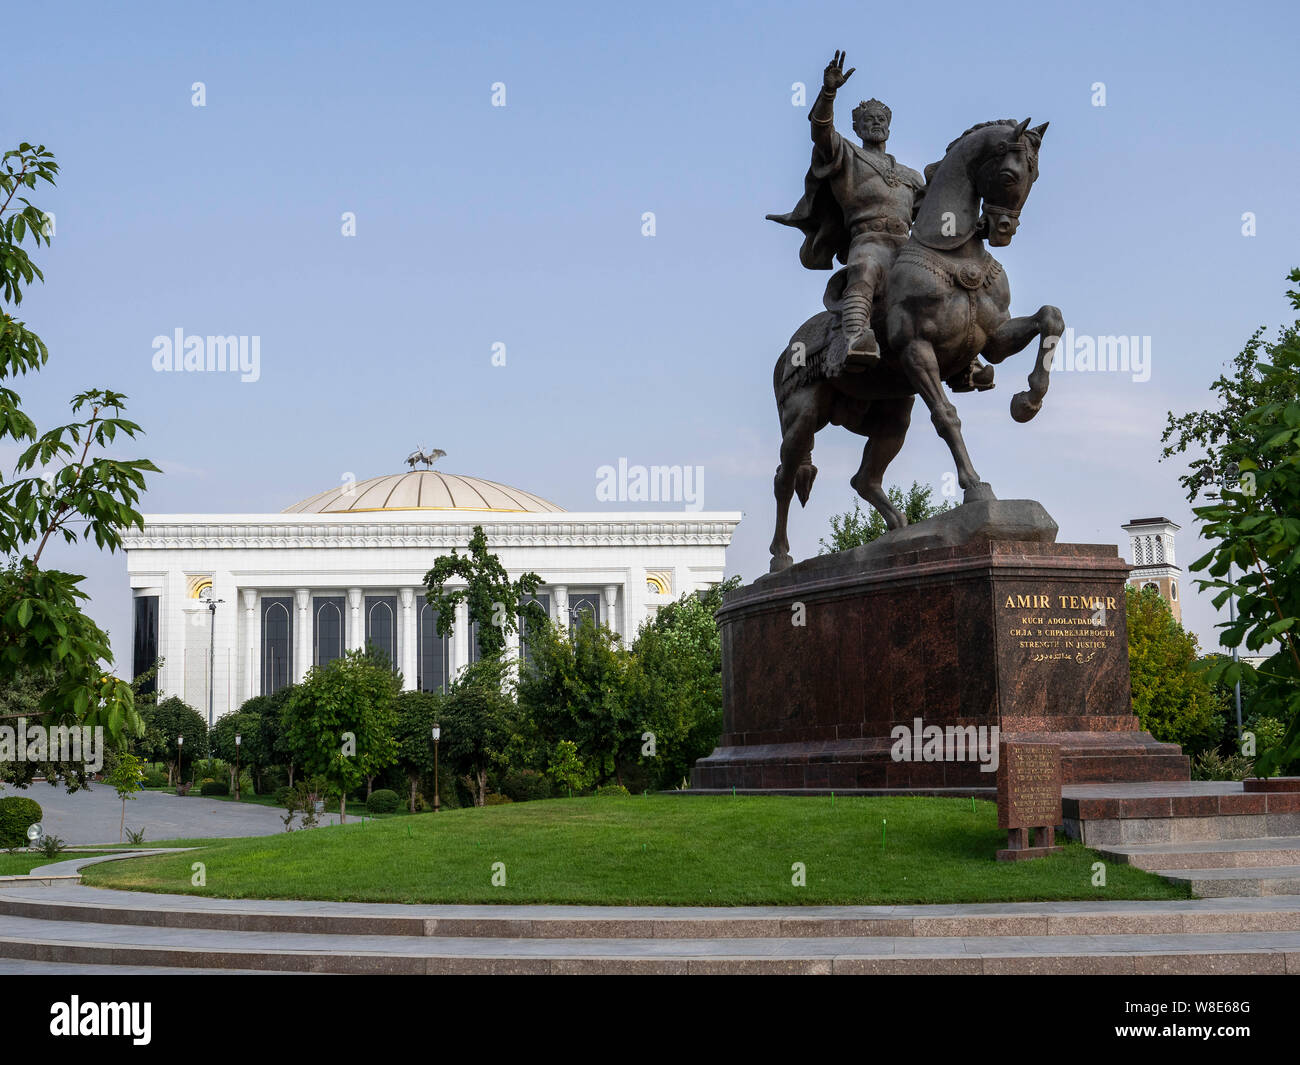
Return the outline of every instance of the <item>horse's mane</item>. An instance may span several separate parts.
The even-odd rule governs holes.
[[[949,143],[945,149],[945,156],[959,143],[966,137],[975,131],[995,125],[1008,125],[1014,128],[1020,123],[1018,119],[1010,118],[1006,119],[992,120],[979,123],[969,128]],[[927,185],[943,160],[939,160],[926,166],[922,172]]]

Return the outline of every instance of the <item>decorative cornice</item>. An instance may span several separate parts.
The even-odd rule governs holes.
[[[617,518],[600,516],[524,521],[427,522],[210,520],[192,519],[147,521],[144,530],[125,531],[122,544],[126,550],[348,548],[447,548],[467,546],[475,525],[482,525],[492,547],[728,546],[741,515],[737,513]]]

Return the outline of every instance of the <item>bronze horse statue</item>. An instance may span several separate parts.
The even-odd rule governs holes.
[[[1018,227],[1019,214],[1038,175],[1037,156],[1048,123],[1030,130],[1026,121],[997,120],[972,127],[949,145],[942,161],[925,168],[926,189],[908,239],[888,273],[884,297],[873,310],[872,329],[882,341],[880,362],[860,372],[830,376],[821,371],[823,358],[833,344],[843,344],[838,301],[844,286],[842,269],[829,279],[824,310],[801,325],[774,366],[774,385],[783,436],[774,482],[777,511],[770,572],[779,572],[792,564],[787,533],[788,508],[793,494],[805,505],[817,471],[811,460],[815,434],[830,423],[867,437],[860,468],[849,482],[881,515],[890,530],[907,525],[906,517],[892,506],[882,486],[883,473],[902,447],[916,394],[924,400],[936,429],[950,448],[966,502],[995,498],[989,485],[979,479],[966,450],[956,409],[944,392],[944,384],[964,392],[974,387],[968,376],[977,354],[996,365],[1040,338],[1037,361],[1028,378],[1028,389],[1011,398],[1011,417],[1021,423],[1035,417],[1048,387],[1050,361],[1065,324],[1058,308],[1046,305],[1028,317],[1009,316],[1010,290],[1004,271],[983,245],[1007,246]]]

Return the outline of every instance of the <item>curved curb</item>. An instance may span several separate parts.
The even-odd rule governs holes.
[[[53,879],[67,879],[80,880],[80,870],[86,866],[103,862],[139,857],[183,852],[196,848],[159,848],[127,851],[84,858],[67,859],[59,862],[33,868],[29,874],[0,878],[4,882],[46,881]]]

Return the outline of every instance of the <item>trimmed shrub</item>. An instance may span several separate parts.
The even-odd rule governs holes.
[[[287,803],[294,790],[286,785],[281,785],[272,791],[272,798],[275,805],[283,808],[287,808]]]
[[[20,847],[28,844],[27,831],[30,825],[41,822],[42,816],[42,808],[35,800],[22,796],[8,796],[0,799],[0,848]]]
[[[374,814],[386,814],[393,813],[399,808],[400,800],[396,792],[388,789],[379,789],[372,792],[366,802],[367,811]]]
[[[501,781],[500,792],[516,802],[521,802],[546,799],[552,796],[552,785],[549,779],[543,774],[534,770],[525,769],[509,771]]]
[[[203,796],[227,796],[229,793],[229,784],[225,781],[206,781],[201,785],[200,794]]]
[[[488,793],[484,798],[484,806],[492,806],[510,804],[514,801],[504,794],[494,793]]]
[[[151,770],[144,775],[143,779],[143,783],[146,788],[159,788],[167,786],[168,781],[166,772],[155,770]]]
[[[626,797],[630,794],[625,786],[620,784],[614,783],[599,786],[594,793],[599,797]]]

